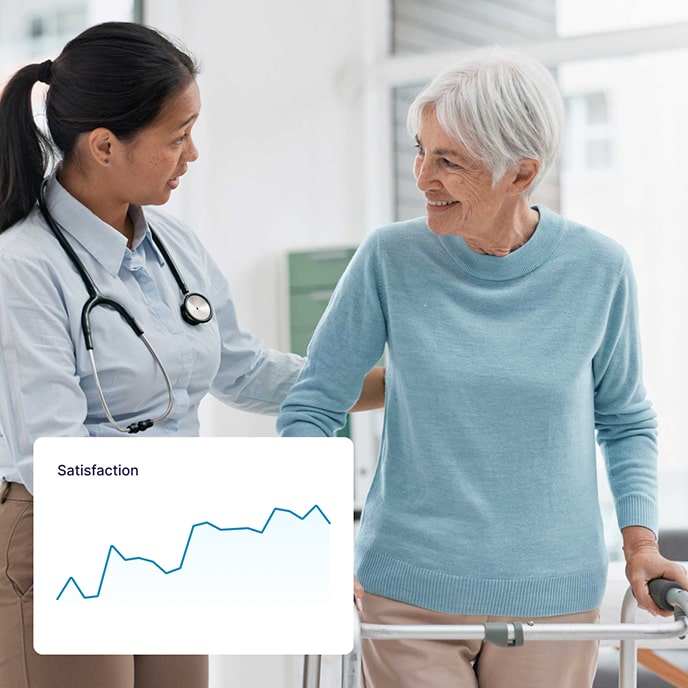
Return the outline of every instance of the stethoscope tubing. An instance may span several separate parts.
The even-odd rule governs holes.
[[[168,397],[168,405],[164,412],[156,418],[139,421],[126,426],[121,426],[113,417],[105,398],[95,362],[93,348],[87,350],[94,379],[94,383],[103,409],[109,421],[114,427],[118,431],[125,434],[134,434],[138,432],[144,431],[168,417],[172,411],[174,404],[174,393],[171,381],[157,353],[144,333],[142,331],[139,337],[155,360],[158,367],[162,373],[165,381]]]
[[[82,309],[81,316],[81,327],[85,345],[88,354],[94,382],[102,407],[109,421],[118,432],[126,434],[133,434],[144,431],[168,417],[172,412],[174,405],[174,392],[171,380],[158,354],[146,336],[142,328],[124,305],[115,299],[105,295],[100,292],[62,230],[48,209],[45,201],[44,190],[46,182],[41,187],[38,203],[40,211],[54,235],[78,272],[88,292],[89,296]],[[101,385],[95,360],[93,340],[90,319],[91,311],[100,306],[111,308],[117,312],[147,348],[164,378],[168,396],[168,405],[164,412],[154,419],[149,418],[124,426],[120,425],[112,415]],[[209,321],[213,315],[212,306],[202,294],[190,293],[169,253],[157,234],[149,227],[152,237],[168,265],[184,298],[181,308],[182,317],[188,324],[197,325]]]

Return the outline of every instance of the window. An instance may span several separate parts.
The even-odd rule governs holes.
[[[4,83],[11,74],[24,64],[57,56],[66,42],[88,26],[105,20],[140,20],[142,0],[35,0],[19,3],[8,0],[0,0],[0,15],[2,19],[0,26],[0,84]]]
[[[556,0],[556,12],[557,36],[563,37],[610,32],[629,29],[646,29],[650,27],[688,21],[688,4],[681,0],[654,0],[650,2],[643,0]]]
[[[568,172],[585,174],[611,170],[613,166],[613,146],[612,135],[613,129],[610,118],[610,110],[607,93],[595,92],[565,98],[566,126],[563,147],[563,169]]]
[[[0,26],[0,92],[8,79],[23,65],[56,58],[66,43],[90,25],[105,21],[141,21],[143,0],[34,0],[21,4],[8,0],[0,0],[0,15],[2,19]],[[39,126],[45,125],[45,118],[42,112],[45,86],[38,84],[33,91],[33,104]]]
[[[517,43],[529,40],[549,38],[555,35],[555,8],[552,0],[472,0],[468,2],[457,2],[453,0],[395,0],[390,4],[393,16],[392,51],[396,54],[422,53],[446,50],[454,50],[492,43]]]

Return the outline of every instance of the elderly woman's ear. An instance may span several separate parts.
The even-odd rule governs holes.
[[[532,158],[523,158],[517,165],[505,174],[511,177],[508,191],[516,195],[520,195],[524,193],[529,193],[529,189],[536,177],[540,169],[540,161]]]

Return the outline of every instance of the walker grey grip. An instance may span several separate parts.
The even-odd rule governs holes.
[[[648,585],[650,594],[657,606],[666,611],[673,611],[675,607],[668,602],[667,597],[670,592],[675,589],[680,590],[682,589],[680,585],[674,581],[661,578],[650,581]]]
[[[523,627],[520,622],[513,622],[509,623],[503,622],[489,622],[484,624],[485,634],[485,641],[500,647],[518,647],[524,645],[524,636]],[[513,627],[513,638],[509,638],[509,629]]]

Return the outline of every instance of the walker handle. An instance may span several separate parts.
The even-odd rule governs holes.
[[[674,611],[674,606],[667,601],[667,597],[670,592],[675,589],[680,590],[682,589],[678,583],[667,579],[659,578],[650,581],[648,585],[650,594],[657,606],[666,611]]]

